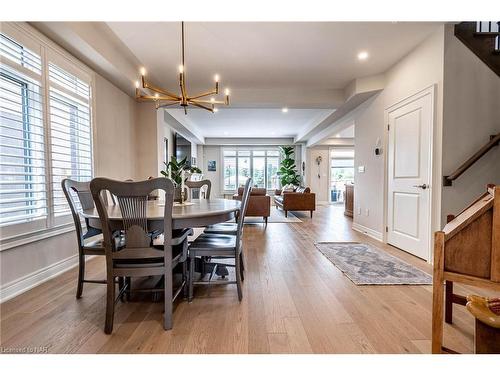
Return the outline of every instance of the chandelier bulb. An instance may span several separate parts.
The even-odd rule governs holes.
[[[140,71],[141,76],[145,76],[146,74],[146,70],[143,66],[142,68],[141,66]]]
[[[215,74],[214,79],[216,83],[218,83],[220,78],[218,74]]]
[[[181,75],[184,71],[184,67],[181,63],[178,68],[180,74],[181,72]]]
[[[213,103],[215,102],[215,99],[213,97],[209,100]]]
[[[229,96],[230,92],[230,91],[227,87],[225,90],[225,95],[228,96]]]
[[[135,81],[135,87],[138,89],[140,86],[139,81]]]
[[[213,112],[218,112],[218,108],[216,106],[213,110]]]

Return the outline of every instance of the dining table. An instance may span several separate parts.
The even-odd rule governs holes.
[[[172,211],[172,229],[197,228],[228,221],[234,219],[241,206],[241,201],[237,200],[215,198],[217,199],[194,199],[181,204],[176,202],[174,203]],[[162,233],[164,226],[164,215],[165,203],[160,200],[148,200],[146,208],[146,212],[148,223],[148,229],[152,232],[158,231]],[[111,204],[107,206],[108,218],[110,222],[111,230],[116,231],[124,229],[122,215],[118,204]],[[88,227],[100,231],[101,224],[96,207],[82,211],[82,215],[85,219]],[[221,276],[227,274],[227,270],[223,265],[217,269]],[[202,269],[210,270],[206,263]],[[197,269],[201,269],[199,261],[197,262]]]
[[[215,198],[217,199],[200,199],[188,201],[182,204],[174,203],[172,211],[172,229],[178,229],[203,227],[214,224],[228,221],[234,219],[241,206],[241,202],[237,200],[223,199]],[[148,223],[149,230],[162,230],[163,226],[165,203],[160,200],[151,200],[147,202],[146,212]],[[119,205],[117,204],[112,204],[107,206],[107,211],[112,231],[123,229],[123,221]],[[85,219],[91,228],[101,229],[101,224],[98,213],[96,207],[82,211],[82,215]]]

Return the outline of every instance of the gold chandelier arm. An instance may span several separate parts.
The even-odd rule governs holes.
[[[156,109],[168,107],[179,104],[179,101],[174,101],[176,102],[168,103],[162,103],[164,104],[157,103],[156,108]]]
[[[211,112],[213,112],[213,109],[205,106],[201,104],[199,104],[196,102],[193,101],[189,103],[197,107],[207,110]]]
[[[189,100],[191,100],[201,98],[206,96],[215,95],[217,94],[217,90],[215,89],[211,91],[210,91],[197,95],[190,97],[186,98]]]
[[[155,86],[151,84],[145,80],[144,76],[142,76],[142,82],[143,88],[145,88],[172,98],[179,100],[183,99],[177,95],[170,92],[161,88]]]
[[[180,102],[180,99],[164,96],[160,96],[144,95],[140,95],[137,99],[145,101],[151,101],[149,100],[158,101],[169,101]]]
[[[194,99],[196,100],[189,99],[188,102],[189,103],[207,104],[210,105],[215,104],[219,104],[223,105],[227,103],[224,101],[214,101],[204,100],[200,100]]]

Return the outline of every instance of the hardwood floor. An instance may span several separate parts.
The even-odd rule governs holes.
[[[0,348],[46,347],[49,353],[430,353],[432,286],[356,286],[314,248],[314,241],[361,241],[371,243],[430,273],[431,266],[416,258],[352,230],[350,220],[344,217],[340,207],[320,206],[311,220],[308,213],[296,213],[303,223],[273,223],[265,228],[261,225],[246,225],[244,237],[246,268],[242,303],[238,302],[235,286],[199,287],[195,289],[195,300],[190,304],[182,300],[175,306],[173,331],[164,331],[162,327],[162,303],[152,303],[148,296],[136,301],[117,304],[113,335],[105,335],[103,331],[105,310],[105,289],[104,285],[86,284],[81,300],[75,300],[76,268],[65,273],[5,303],[0,306]],[[462,306],[455,306],[454,325],[445,325],[445,345],[460,352],[472,352],[473,320]],[[104,259],[93,258],[88,264],[89,277],[104,277]],[[456,292],[467,293],[457,285]]]

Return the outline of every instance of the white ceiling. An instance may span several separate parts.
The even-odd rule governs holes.
[[[262,138],[295,137],[303,127],[319,123],[334,111],[333,110],[319,109],[289,109],[288,113],[284,113],[279,109],[268,109],[222,108],[216,113],[211,113],[207,111],[199,109],[189,109],[187,115],[185,115],[183,109],[168,109],[167,112],[173,116],[176,120],[191,127],[195,127],[204,137],[213,138]]]
[[[212,88],[214,73],[221,75],[221,88],[230,87],[232,96],[230,109],[222,109],[216,114],[194,109],[186,116],[180,111],[168,110],[180,123],[187,123],[199,129],[204,137],[280,137],[295,136],[314,122],[318,123],[345,101],[343,89],[354,79],[383,73],[411,50],[437,28],[438,23],[350,22],[190,22],[185,24],[186,42],[186,70],[188,91],[192,94]],[[149,79],[154,83],[172,91],[178,89],[177,68],[180,62],[180,23],[164,22],[112,22],[107,24],[116,35],[147,69]],[[367,51],[370,56],[366,61],[358,61],[357,54],[361,51]],[[285,106],[291,110],[285,115],[279,110]]]

